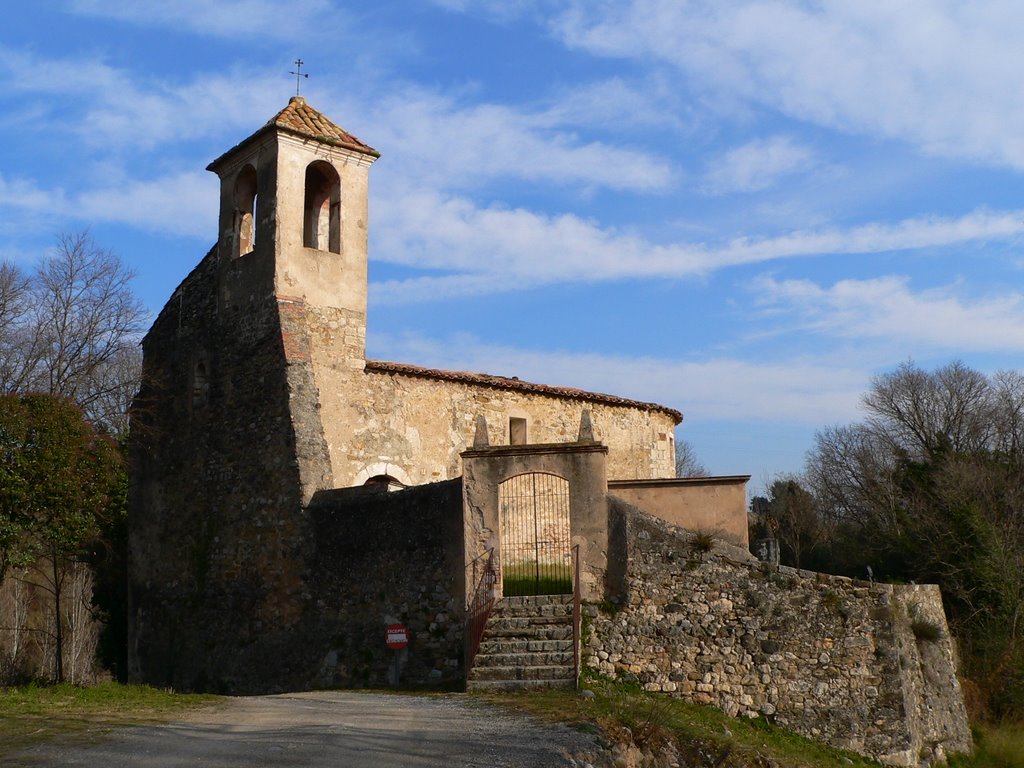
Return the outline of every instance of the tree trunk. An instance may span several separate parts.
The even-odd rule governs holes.
[[[59,568],[56,552],[52,552],[52,568],[54,591],[55,639],[55,660],[56,682],[61,684],[64,680],[63,661],[63,642],[61,604],[61,585],[58,575]]]

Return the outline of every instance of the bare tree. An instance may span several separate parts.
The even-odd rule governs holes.
[[[905,363],[895,371],[875,378],[863,402],[869,413],[867,424],[879,435],[891,441],[892,447],[903,450],[915,458],[921,458],[944,447],[959,451],[977,451],[987,446],[993,434],[992,389],[985,375],[969,368],[958,360],[929,373],[910,363]]]
[[[0,262],[0,392],[13,392],[21,388],[26,371],[33,367],[24,360],[25,348],[34,346],[26,335],[29,330],[26,320],[29,311],[31,286],[30,279],[14,264],[7,262]]]
[[[884,529],[890,532],[899,527],[900,492],[897,473],[899,464],[888,440],[866,425],[855,424],[847,426],[825,428],[816,434],[814,447],[808,456],[805,477],[818,502],[819,514],[831,524],[844,523],[864,525],[867,520],[885,520]]]
[[[675,456],[675,463],[676,477],[681,478],[705,477],[710,474],[703,464],[701,464],[692,445],[687,440],[680,440],[676,443]]]
[[[124,428],[126,407],[138,385],[142,359],[136,345],[146,317],[144,307],[131,290],[132,273],[115,254],[96,246],[88,232],[60,234],[55,251],[41,262],[32,276],[26,276],[10,264],[0,265],[0,389],[8,393],[40,392],[68,397],[78,403],[92,421],[119,435]]]
[[[992,401],[996,428],[993,449],[1009,457],[1024,457],[1024,375],[1016,371],[1000,371],[991,376],[991,385],[993,389]]]

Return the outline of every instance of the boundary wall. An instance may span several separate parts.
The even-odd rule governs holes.
[[[896,765],[910,766],[942,760],[947,753],[970,752],[972,742],[955,668],[955,657],[937,586],[875,584],[760,563],[740,548],[714,543],[656,519],[613,497],[610,504],[610,548],[626,553],[627,565],[618,585],[610,585],[615,603],[589,607],[589,635],[584,640],[584,661],[598,672],[699,703],[716,705],[732,716],[763,717],[798,733]]]

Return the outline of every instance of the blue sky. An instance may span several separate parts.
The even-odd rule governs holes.
[[[818,428],[859,418],[859,398],[874,376],[910,359],[927,368],[958,359],[984,372],[1019,367],[1024,343],[1024,196],[1023,3],[1006,1],[774,0],[565,0],[273,1],[40,0],[6,7],[0,33],[0,257],[28,265],[52,246],[56,232],[89,227],[97,243],[118,253],[138,272],[136,288],[154,313],[216,238],[216,179],[204,166],[267,121],[294,93],[293,59],[306,61],[303,94],[313,106],[383,153],[371,172],[369,355],[375,358],[505,375],[659,401],[686,413],[680,433],[715,474],[752,474],[755,489],[777,473],[798,470]]]

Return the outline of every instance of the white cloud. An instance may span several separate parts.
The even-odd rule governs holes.
[[[43,125],[46,131],[73,134],[108,153],[173,146],[183,141],[236,133],[239,140],[259,126],[283,106],[278,73],[256,70],[194,75],[190,82],[178,83],[136,77],[134,73],[110,65],[91,57],[46,58],[0,46],[0,81],[10,93],[25,93],[37,116],[34,121],[36,131]]]
[[[454,188],[473,187],[492,180],[514,178],[537,183],[592,186],[641,192],[662,191],[673,182],[675,174],[667,160],[636,148],[580,138],[573,125],[595,106],[586,106],[587,95],[561,109],[502,105],[490,103],[460,104],[454,97],[416,87],[405,87],[380,101],[369,118],[372,142],[387,157],[398,160],[402,187],[417,180]],[[626,92],[613,89],[622,98]]]
[[[648,106],[645,117],[639,117],[640,98],[611,82],[599,93],[586,89],[559,106],[511,106],[488,103],[464,104],[453,96],[418,87],[392,84],[385,99],[356,101],[350,94],[327,96],[318,107],[351,129],[347,116],[366,128],[369,141],[383,150],[392,173],[401,176],[401,186],[418,182],[445,187],[471,188],[497,180],[520,179],[536,183],[608,188],[641,192],[663,191],[673,183],[676,175],[666,159],[635,148],[580,138],[574,127],[592,118],[600,102],[605,110],[636,111],[638,119],[653,120],[653,109]],[[37,129],[73,134],[109,155],[131,151],[172,148],[185,141],[225,137],[224,150],[256,129],[283,106],[280,72],[263,69],[192,75],[186,83],[138,79],[133,73],[90,58],[46,58],[0,46],[0,82],[12,91],[29,94],[28,100],[50,113],[34,120]],[[615,108],[616,98],[625,100]]]
[[[120,222],[147,230],[215,240],[217,231],[218,200],[216,179],[210,174],[198,172],[187,172],[150,180],[127,180],[122,184],[87,191],[76,197],[71,206],[77,216],[87,221]]]
[[[23,179],[8,180],[0,175],[0,213],[6,209],[17,212],[4,217],[15,219],[20,216],[33,216],[36,221],[45,216],[48,221],[62,220],[79,221],[87,225],[100,222],[118,222],[146,230],[211,239],[216,237],[217,195],[216,180],[212,175],[199,172],[173,174],[148,180],[124,179],[119,182],[70,194],[59,188],[48,190],[39,187],[35,181]]]
[[[330,0],[303,0],[299,2],[284,0],[181,0],[154,3],[149,0],[71,0],[69,6],[72,11],[85,15],[109,18],[146,26],[167,26],[181,28],[194,33],[230,38],[252,38],[294,41],[297,37],[326,32],[325,27],[335,28],[345,16],[340,10],[335,10]]]
[[[534,9],[537,5],[536,0],[500,0],[496,2],[492,0],[429,0],[432,4],[450,11],[465,13],[475,13],[501,23],[506,23],[520,17],[523,13]]]
[[[705,177],[705,186],[711,194],[718,195],[736,192],[751,192],[763,190],[773,186],[784,177],[807,170],[814,164],[814,156],[810,150],[795,143],[791,138],[782,135],[753,141],[729,151],[711,163]]]
[[[62,190],[47,191],[40,188],[34,180],[19,178],[9,179],[0,174],[0,207],[6,207],[29,210],[44,210],[49,206],[62,207],[64,195]]]
[[[778,281],[769,277],[760,278],[754,286],[760,304],[794,318],[803,329],[834,338],[880,340],[906,347],[946,351],[958,354],[969,352],[1024,352],[1024,294],[1016,291],[969,301],[961,296],[963,286],[957,284],[916,292],[911,289],[909,277],[886,276],[866,280],[840,280],[827,288],[808,280]]]
[[[1010,96],[1018,91],[1017,74],[1024,66],[1024,51],[1017,32],[1024,24],[1024,6],[1013,0],[990,0],[976,3],[825,0],[814,4],[782,0],[741,0],[737,2],[654,0],[597,3],[571,0],[553,27],[568,45],[599,55],[666,63],[679,69],[710,92],[731,94],[796,118],[845,131],[907,140],[930,152],[972,158],[1024,169],[1024,103]]]
[[[677,113],[686,113],[686,105],[681,103],[677,82],[655,76],[647,76],[640,82],[619,77],[588,83],[575,83],[570,87],[562,87],[546,98],[547,105],[537,117],[551,124],[603,130],[613,135],[616,140],[623,141],[631,135],[635,128],[652,126],[686,131],[687,123]]]
[[[795,231],[778,237],[738,238],[721,244],[697,243],[656,244],[632,232],[617,231],[570,214],[546,215],[520,208],[479,207],[467,199],[426,191],[412,191],[385,196],[375,204],[374,256],[384,261],[452,273],[372,285],[374,301],[391,303],[514,290],[558,282],[587,282],[634,278],[682,278],[704,275],[727,267],[800,257],[872,253],[949,246],[976,240],[1007,238],[1024,233],[1024,211],[992,213],[980,210],[957,218],[925,217],[888,224],[874,223],[845,229],[833,228],[811,231]]]
[[[769,364],[731,358],[720,358],[697,361],[580,353],[569,351],[546,352],[485,344],[468,334],[445,340],[411,336],[396,338],[371,333],[369,343],[371,356],[452,370],[467,370],[502,375],[515,375],[524,380],[610,393],[650,402],[657,402],[686,412],[699,413],[701,419],[734,422],[783,422],[812,426],[854,418],[866,380],[866,373],[833,359],[787,359]]]

